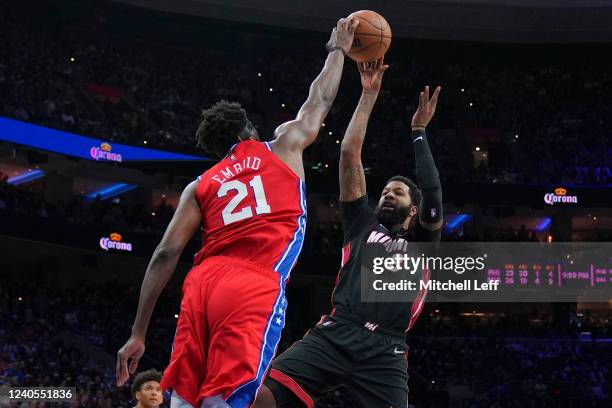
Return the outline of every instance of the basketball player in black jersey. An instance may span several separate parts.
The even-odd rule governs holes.
[[[322,319],[305,337],[275,359],[265,384],[260,391],[254,408],[291,407],[313,407],[315,402],[321,395],[343,384],[362,408],[406,408],[408,395],[405,332],[412,327],[423,306],[425,293],[420,291],[414,300],[408,303],[363,302],[361,295],[361,273],[371,273],[373,258],[394,248],[400,248],[405,241],[435,242],[440,240],[442,221],[442,197],[439,176],[428,145],[425,129],[434,114],[440,90],[438,86],[430,100],[428,86],[420,94],[418,111],[413,115],[411,140],[415,153],[417,184],[403,176],[392,176],[382,191],[375,210],[369,207],[361,153],[368,121],[379,92],[383,73],[388,67],[380,60],[371,63],[359,64],[363,93],[343,139],[340,162],[340,199],[344,232],[342,265],[332,299],[333,311]]]

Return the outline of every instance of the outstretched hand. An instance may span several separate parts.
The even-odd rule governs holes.
[[[355,31],[360,21],[354,17],[349,17],[347,18],[341,18],[332,32],[329,40],[327,44],[327,49],[329,50],[333,48],[339,47],[343,50],[345,55],[350,51],[353,41]]]
[[[133,335],[117,353],[116,372],[116,382],[117,386],[123,386],[128,380],[130,375],[135,373],[140,359],[143,355],[145,350],[145,345],[143,340]],[[128,366],[128,361],[129,363],[129,369]]]
[[[419,101],[419,105],[417,110],[413,116],[412,121],[412,127],[421,127],[425,128],[432,118],[435,112],[436,107],[439,94],[441,90],[441,86],[437,86],[431,99],[429,97],[429,86],[426,86],[423,92],[420,92]]]
[[[374,61],[359,63],[357,64],[361,78],[362,87],[364,92],[369,92],[378,93],[381,87],[382,79],[384,73],[390,66],[384,64],[384,57],[382,57]]]

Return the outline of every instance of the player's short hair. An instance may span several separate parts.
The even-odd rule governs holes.
[[[401,175],[397,175],[392,177],[387,181],[385,185],[389,184],[391,182],[395,181],[399,181],[405,184],[409,187],[409,194],[413,205],[419,207],[420,205],[422,195],[420,189],[416,183],[410,179]]]
[[[246,112],[239,103],[221,100],[208,109],[202,111],[201,118],[201,122],[196,132],[197,145],[205,150],[206,152],[214,154],[219,157],[223,157],[232,144],[236,142],[238,137],[247,124],[247,117]]]
[[[140,391],[141,388],[144,383],[151,381],[161,382],[162,377],[162,373],[154,369],[144,371],[136,375],[132,384],[131,389],[132,396],[136,399],[136,392]]]

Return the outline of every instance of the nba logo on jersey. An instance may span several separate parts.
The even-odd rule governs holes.
[[[236,161],[236,157],[233,153],[230,157],[230,158],[232,161]]]
[[[430,211],[430,215],[433,219],[434,217],[435,219],[437,212],[435,208],[431,208]]]

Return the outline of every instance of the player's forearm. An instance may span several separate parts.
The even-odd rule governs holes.
[[[345,133],[341,147],[341,153],[339,170],[340,202],[351,202],[365,195],[366,193],[366,186],[364,170],[361,160],[361,151],[370,115],[377,97],[377,93],[367,93],[363,92],[359,102]]]
[[[159,247],[155,251],[150,262],[141,287],[140,295],[137,313],[132,329],[132,334],[145,339],[149,322],[157,300],[161,292],[174,272],[180,256],[180,252]]]
[[[361,151],[365,137],[368,124],[373,108],[377,98],[378,93],[369,93],[363,92],[356,108],[350,121],[341,144],[341,153],[348,162],[360,159]]]
[[[314,99],[331,106],[336,97],[342,75],[344,62],[344,55],[340,49],[329,53],[325,62],[325,64],[321,72],[313,82],[311,85],[310,92]]]
[[[412,131],[412,138],[415,155],[416,169],[416,177],[419,185],[422,191],[422,199],[419,211],[419,218],[421,222],[430,226],[442,222],[442,192],[439,174],[429,146],[426,134],[424,130]]]

